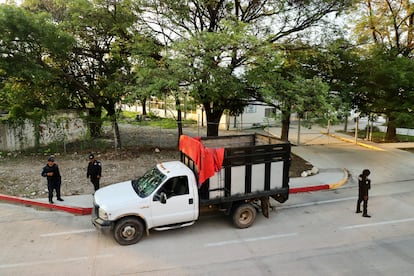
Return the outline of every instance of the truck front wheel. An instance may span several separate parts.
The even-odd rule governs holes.
[[[125,218],[118,221],[115,226],[114,229],[113,235],[115,240],[121,245],[131,245],[136,243],[143,237],[144,231],[144,226],[142,222],[137,219],[133,218]]]
[[[238,206],[237,206],[233,212],[232,216],[234,225],[238,227],[239,228],[247,228],[251,226],[254,222],[256,215],[256,209],[250,204],[242,204]]]

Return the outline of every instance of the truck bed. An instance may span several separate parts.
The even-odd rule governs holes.
[[[224,148],[224,156],[221,168],[215,174],[199,185],[200,206],[206,205],[230,202],[271,196],[283,203],[288,198],[289,186],[289,169],[291,157],[290,156],[291,145],[288,143],[282,143],[274,137],[255,133],[253,134],[212,137],[201,137],[200,141],[204,147],[213,149]],[[191,157],[181,151],[181,161],[187,165],[198,177],[198,169]]]

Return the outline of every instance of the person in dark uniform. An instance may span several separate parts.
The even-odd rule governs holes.
[[[90,178],[90,180],[94,186],[94,190],[96,191],[99,189],[100,185],[100,181],[102,169],[102,165],[100,161],[96,160],[93,154],[90,154],[89,157],[89,161],[87,171],[87,178]]]
[[[54,157],[49,157],[48,160],[47,164],[43,169],[41,173],[42,176],[47,178],[49,203],[54,203],[52,199],[53,197],[53,190],[57,191],[56,192],[57,200],[60,201],[64,201],[61,197],[60,186],[61,188],[61,177],[58,165],[55,162],[55,161]]]
[[[368,191],[370,190],[371,186],[371,180],[367,177],[370,175],[370,171],[368,169],[364,169],[362,173],[360,174],[358,178],[359,190],[356,213],[361,213],[361,209],[360,208],[361,202],[363,202],[363,217],[372,217],[367,213],[368,199]]]

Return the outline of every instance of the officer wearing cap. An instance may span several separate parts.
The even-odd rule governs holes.
[[[94,154],[90,154],[89,157],[89,161],[87,169],[87,178],[90,178],[90,180],[94,186],[94,189],[95,191],[99,189],[101,174],[102,170],[102,166],[101,162],[95,159]]]
[[[43,169],[41,173],[42,176],[47,178],[49,203],[53,204],[53,190],[57,191],[56,192],[57,200],[60,201],[64,201],[61,197],[60,186],[61,188],[61,177],[58,165],[55,162],[55,161],[54,157],[49,157],[47,161],[48,161],[46,166]]]

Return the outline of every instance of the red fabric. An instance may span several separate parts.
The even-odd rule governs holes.
[[[184,135],[180,136],[179,150],[181,151],[192,159],[198,168],[199,183],[200,187],[206,180],[212,176],[222,168],[222,164],[224,159],[224,148],[206,148],[201,142],[201,137],[194,138]]]
[[[200,137],[195,138],[184,135],[181,135],[180,138],[179,146],[179,150],[190,157],[196,164],[198,166],[200,163],[200,161],[202,149],[204,147],[200,141]]]

